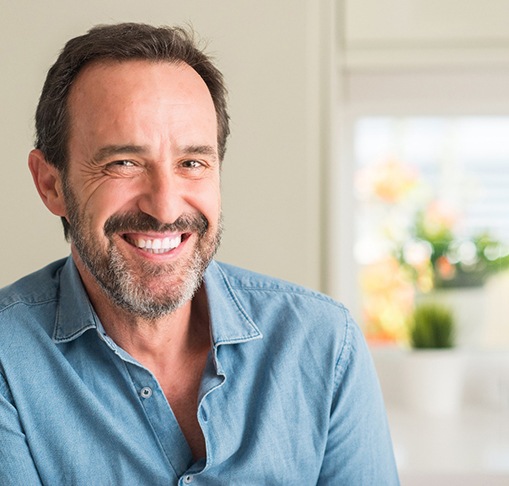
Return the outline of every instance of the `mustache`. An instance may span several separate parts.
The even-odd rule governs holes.
[[[133,213],[115,214],[108,218],[104,226],[104,234],[109,237],[116,233],[123,232],[147,232],[151,231],[156,232],[195,232],[202,236],[205,234],[209,226],[208,221],[202,213],[196,216],[184,214],[171,223],[162,223],[157,219],[145,213]]]

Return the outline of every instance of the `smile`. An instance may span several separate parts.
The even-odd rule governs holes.
[[[184,235],[178,235],[173,237],[155,238],[150,238],[132,237],[125,234],[124,239],[130,244],[146,252],[156,254],[161,254],[169,252],[178,247],[184,238]]]

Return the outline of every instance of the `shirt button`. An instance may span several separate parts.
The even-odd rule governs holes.
[[[193,480],[193,476],[192,475],[188,475],[184,477],[184,483],[187,484],[193,483],[192,482]]]
[[[145,399],[147,399],[151,397],[152,395],[152,389],[149,387],[143,387],[140,392],[141,397]]]
[[[208,422],[208,416],[205,410],[201,410],[201,415],[203,422]]]

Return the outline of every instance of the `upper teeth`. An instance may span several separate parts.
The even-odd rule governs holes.
[[[172,238],[168,237],[163,238],[147,239],[140,238],[131,240],[134,245],[141,249],[152,250],[152,251],[161,253],[175,248],[181,243],[181,235]]]

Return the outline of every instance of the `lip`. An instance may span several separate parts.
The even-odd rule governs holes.
[[[145,258],[158,260],[168,258],[175,258],[185,247],[192,233],[153,233],[124,233],[120,235],[121,239],[125,242],[130,249]]]

